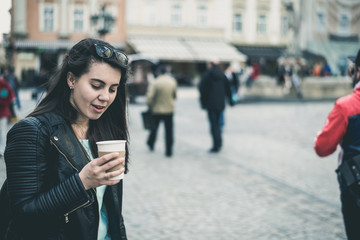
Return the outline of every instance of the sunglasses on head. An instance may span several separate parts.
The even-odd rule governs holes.
[[[124,53],[120,51],[106,46],[101,44],[94,44],[95,48],[96,48],[96,52],[99,57],[107,59],[112,57],[115,53],[115,58],[119,61],[121,65],[125,67],[128,66],[128,58],[125,53]]]

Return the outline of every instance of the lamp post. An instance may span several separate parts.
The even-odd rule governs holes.
[[[91,17],[91,21],[94,26],[98,26],[97,33],[102,37],[108,33],[109,33],[115,21],[115,19],[110,13],[106,12],[105,6],[102,6],[101,10],[99,14],[93,15]]]

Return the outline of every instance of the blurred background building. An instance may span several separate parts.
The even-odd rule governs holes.
[[[35,76],[41,69],[47,72],[52,72],[61,61],[64,55],[76,42],[86,37],[100,37],[110,42],[117,48],[124,49],[126,44],[125,15],[125,0],[65,0],[12,0],[10,43],[8,49],[12,54],[11,64],[16,66],[16,73],[20,78],[24,85],[31,84]]]
[[[301,0],[298,16],[298,21],[300,22],[298,38],[301,50],[310,52],[324,56],[331,69],[333,74],[340,75],[344,75],[344,68],[346,68],[346,57],[356,55],[356,54],[360,46],[359,42],[360,34],[360,1],[356,0],[317,0],[313,1],[309,0]]]
[[[133,64],[132,68],[136,74],[133,81],[145,81],[156,62],[170,64],[172,73],[180,84],[195,84],[200,75],[205,69],[207,60],[216,59],[224,63],[236,62],[240,66],[244,67],[247,62],[258,61],[262,68],[261,73],[274,77],[279,59],[283,57],[302,57],[311,65],[321,62],[326,62],[332,70],[332,74],[338,75],[343,74],[347,66],[346,56],[354,55],[359,47],[360,27],[360,2],[356,0],[126,0],[11,0],[11,31],[2,46],[6,51],[0,52],[0,64],[5,60],[7,65],[15,65],[16,73],[24,85],[31,84],[32,79],[42,68],[50,72],[58,65],[66,51],[79,40],[85,37],[93,37],[102,38],[129,54]],[[1,56],[6,56],[4,60]]]

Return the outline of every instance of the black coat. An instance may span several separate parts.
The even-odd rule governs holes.
[[[230,85],[228,80],[224,73],[218,67],[214,66],[206,71],[203,75],[200,84],[199,88],[200,92],[200,100],[202,108],[209,110],[219,111],[223,111],[225,108],[225,100],[227,96],[230,104],[233,105],[233,101],[232,99]]]
[[[99,215],[95,189],[90,189],[86,191],[79,177],[78,173],[89,161],[85,151],[71,129],[70,125],[61,117],[55,114],[48,113],[37,117],[29,117],[20,121],[9,131],[5,153],[5,158],[12,219],[7,231],[7,239],[82,239],[96,240],[99,221]],[[109,229],[112,239],[126,239],[126,234],[122,216],[122,180],[119,184],[107,187],[104,197],[104,202],[107,206],[109,221]]]

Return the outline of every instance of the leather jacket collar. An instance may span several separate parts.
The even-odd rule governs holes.
[[[73,131],[69,122],[67,122],[64,118],[57,114],[53,113],[47,113],[36,117],[38,117],[40,121],[44,118],[45,122],[52,130],[50,133],[50,141],[57,149],[75,170],[78,172],[90,161],[86,153],[81,144],[78,140]]]

